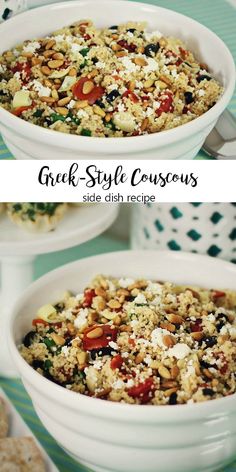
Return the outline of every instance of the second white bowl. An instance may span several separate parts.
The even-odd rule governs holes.
[[[75,393],[57,385],[43,377],[31,368],[20,355],[17,347],[23,337],[30,329],[32,319],[39,306],[45,303],[57,301],[61,293],[66,289],[78,292],[84,289],[92,277],[99,273],[116,276],[144,277],[216,288],[228,287],[235,290],[236,266],[209,257],[183,253],[144,251],[127,251],[113,253],[87,258],[65,266],[46,275],[33,284],[19,300],[12,315],[9,337],[11,353],[27,390],[33,401],[37,413],[47,429],[58,442],[76,459],[96,472],[173,472],[213,472],[232,460],[236,452],[235,436],[236,432],[236,396],[194,404],[171,406],[131,405],[114,403],[89,397]]]

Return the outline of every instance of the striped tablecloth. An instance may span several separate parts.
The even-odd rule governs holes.
[[[191,17],[200,22],[208,27],[221,37],[224,42],[228,45],[236,61],[236,36],[235,32],[236,16],[236,10],[233,6],[234,0],[226,1],[228,0],[135,0],[147,3],[151,3],[168,8],[170,8]],[[9,150],[7,149],[0,136],[0,159],[12,159],[13,157]],[[236,114],[236,93],[235,93],[229,107],[232,112]],[[195,159],[210,159],[202,150]],[[40,0],[37,1],[40,5]]]
[[[49,435],[36,415],[29,397],[26,392],[20,380],[12,379],[5,379],[0,377],[0,385],[13,403],[14,405],[57,466],[60,472],[87,472],[89,471],[77,463],[66,454],[62,450],[56,443],[53,438]],[[43,255],[38,257],[35,264],[35,278],[36,278],[53,269],[66,263],[91,255],[125,249],[127,248],[127,244],[103,235],[89,242],[77,247],[63,251],[47,255]],[[230,466],[218,472],[236,472],[236,457],[235,462]]]

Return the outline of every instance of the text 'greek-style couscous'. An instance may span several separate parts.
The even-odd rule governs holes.
[[[178,286],[174,284],[127,278],[116,279],[98,275],[84,292],[75,296],[65,292],[63,300],[55,305],[48,304],[41,307],[33,321],[34,328],[26,335],[20,348],[21,355],[37,371],[50,380],[70,390],[93,397],[119,402],[133,404],[170,405],[200,402],[230,395],[236,391],[235,379],[236,363],[236,292],[204,289],[188,286]]]
[[[90,20],[82,20],[72,25],[63,28],[44,38],[28,41],[0,55],[0,106],[28,122],[57,131],[84,136],[103,137],[116,137],[135,136],[163,131],[182,125],[198,117],[210,109],[218,101],[224,89],[211,75],[206,64],[199,63],[193,54],[181,40],[164,36],[158,31],[148,32],[145,23],[130,22],[120,25],[113,25],[104,29],[97,29]]]

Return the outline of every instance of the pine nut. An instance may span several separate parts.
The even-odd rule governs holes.
[[[63,63],[65,58],[64,55],[61,53],[57,52],[55,53],[54,51],[53,58],[55,60],[63,60]]]
[[[138,364],[142,363],[145,357],[146,356],[142,353],[138,353],[135,358],[135,363]]]
[[[103,288],[99,287],[95,288],[95,294],[98,296],[102,296],[100,297],[106,298],[106,292]]]
[[[145,49],[144,48],[143,46],[137,48],[137,53],[143,54]]]
[[[115,299],[111,299],[108,303],[107,305],[112,309],[119,309],[121,307],[120,303],[116,300]]]
[[[175,388],[177,386],[177,382],[172,380],[166,379],[161,382],[161,387],[164,388]]]
[[[91,73],[89,73],[88,78],[93,78],[99,74],[98,70],[97,69],[93,69],[95,70],[91,71]]]
[[[165,329],[171,332],[175,332],[175,328],[176,329],[174,324],[166,322],[161,322],[160,325],[161,328],[164,329]]]
[[[103,329],[99,327],[98,327],[94,329],[88,333],[87,334],[87,338],[92,339],[100,338],[103,334]]]
[[[56,112],[64,116],[66,116],[68,113],[68,109],[64,107],[59,107],[61,106],[55,108],[55,110]]]
[[[144,87],[147,88],[152,87],[152,86],[154,82],[152,79],[149,79],[144,82]]]
[[[45,49],[47,50],[52,48],[56,43],[57,42],[53,39],[49,40],[46,44]]]
[[[212,379],[213,377],[212,373],[207,369],[203,369],[203,373],[207,378]]]
[[[151,362],[150,367],[153,369],[159,369],[160,365],[160,362],[156,360],[155,360]]]
[[[178,389],[178,387],[174,387],[166,390],[165,389],[164,396],[168,397],[169,396],[173,393],[176,393]]]
[[[82,351],[77,354],[77,359],[80,366],[84,366],[86,364],[87,358],[87,353],[84,351]]]
[[[203,338],[203,333],[201,332],[195,332],[191,333],[191,336],[194,340],[199,341]]]
[[[37,57],[32,57],[31,62],[33,67],[34,66],[42,64],[42,59],[41,59]]]
[[[50,58],[48,57],[54,56],[52,55],[56,52],[53,50],[46,50],[43,52],[43,56],[46,58]]]
[[[167,318],[170,323],[177,324],[182,324],[184,320],[183,319],[181,316],[174,314],[171,314],[167,315]]]
[[[147,62],[144,58],[140,57],[136,57],[136,59],[135,57],[133,61],[136,65],[141,66],[146,66],[147,64]]]
[[[48,63],[48,67],[52,69],[56,69],[62,66],[64,62],[64,60],[50,60]]]
[[[160,366],[158,369],[159,375],[164,378],[166,379],[170,379],[171,377],[170,371],[164,366]]]
[[[60,345],[64,345],[65,343],[65,339],[61,336],[55,333],[51,333],[50,335],[52,339],[55,343],[55,344]]]
[[[41,67],[41,72],[45,75],[50,75],[51,74],[51,70],[48,68],[50,67],[44,66]]]
[[[167,84],[160,80],[157,80],[155,83],[156,87],[157,87],[162,90],[166,88],[167,86]]]
[[[44,102],[51,104],[55,102],[55,98],[51,97],[43,96],[44,97],[40,97],[40,99],[43,103]]]
[[[81,100],[83,101],[79,101],[75,103],[74,108],[76,109],[80,109],[84,108],[88,106],[88,101],[86,100]]]
[[[82,90],[83,94],[85,94],[85,95],[90,93],[94,88],[94,83],[92,81],[88,80],[89,81],[84,82]]]
[[[141,126],[141,131],[145,131],[147,129],[149,122],[148,118],[146,118],[142,121]]]
[[[111,114],[107,113],[105,117],[105,120],[107,123],[111,121]]]
[[[104,310],[106,306],[106,303],[104,299],[100,296],[97,296],[93,298],[93,300],[92,304],[93,308],[99,312]]]
[[[134,91],[135,87],[135,81],[130,81],[128,85],[128,87],[130,91]]]
[[[179,375],[179,369],[177,365],[174,365],[171,369],[171,378],[174,379]]]
[[[68,74],[69,76],[73,77],[77,75],[77,70],[75,68],[71,68]]]
[[[122,295],[125,296],[125,297],[130,295],[129,291],[125,289],[122,288],[117,291],[117,295],[120,296]]]
[[[44,82],[45,86],[51,88],[53,84],[52,83],[49,79],[45,79]]]
[[[116,57],[123,57],[127,56],[127,52],[125,51],[119,51],[117,52],[116,53]]]
[[[71,333],[71,335],[75,334],[76,330],[73,324],[72,323],[68,323],[67,325],[67,329],[70,335]]]
[[[88,323],[89,325],[93,325],[98,319],[98,314],[94,312],[91,313],[91,311],[88,315]]]
[[[122,48],[119,44],[115,43],[114,45],[113,43],[111,47],[114,52],[121,51],[122,49]]]
[[[98,106],[95,105],[93,109],[95,114],[96,114],[102,117],[102,118],[105,117],[106,114],[105,114],[104,110],[103,110]]]
[[[121,325],[120,327],[120,331],[123,332],[130,332],[132,331],[132,327],[128,325]]]
[[[67,105],[71,100],[71,97],[65,97],[63,98],[58,101],[58,105],[61,106]]]
[[[54,99],[55,97],[55,100],[58,100],[59,96],[57,91],[58,90],[54,89],[52,90],[52,94],[51,94]]]
[[[160,80],[168,85],[171,85],[172,83],[172,82],[168,77],[164,76],[160,76]]]
[[[32,58],[33,57],[33,53],[27,52],[22,52],[22,56],[28,58]]]
[[[120,326],[121,322],[121,318],[118,314],[113,321],[113,324],[116,326]]]
[[[169,335],[165,335],[162,337],[164,345],[169,348],[173,347],[176,343],[174,338],[172,337],[174,336]]]

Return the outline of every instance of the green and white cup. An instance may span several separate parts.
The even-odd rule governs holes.
[[[158,204],[134,205],[133,209],[131,231],[131,245],[132,249],[155,249],[183,251],[205,254],[215,257],[221,258],[236,263],[236,203],[164,203]]]

